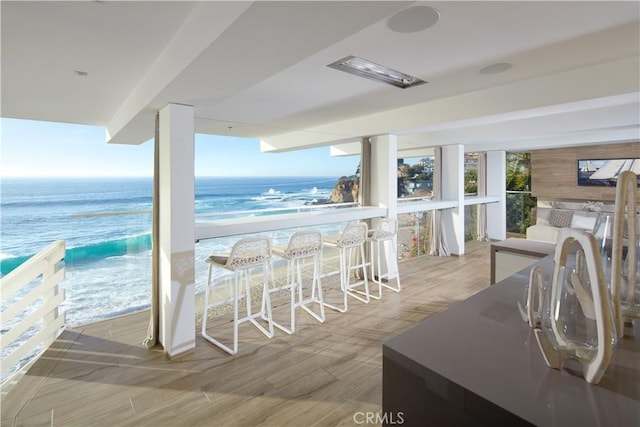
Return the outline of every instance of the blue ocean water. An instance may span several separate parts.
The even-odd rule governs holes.
[[[66,298],[62,308],[66,315],[66,325],[74,326],[147,308],[150,303],[152,178],[2,178],[0,191],[0,273],[5,275],[55,240],[65,240],[67,249],[65,260],[66,276],[60,287],[65,288]],[[230,177],[226,178],[196,178],[196,218],[212,219],[212,215],[228,212],[268,209],[294,208],[328,198],[337,181],[337,177]],[[203,240],[196,245],[196,292],[204,290],[205,264],[204,260],[211,252],[229,249],[236,238]],[[2,326],[3,332],[11,328],[11,323]]]

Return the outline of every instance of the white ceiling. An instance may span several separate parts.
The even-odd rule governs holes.
[[[261,138],[263,150],[283,150],[351,141],[359,137],[388,133],[397,134],[403,153],[418,153],[426,147],[461,143],[476,151],[496,149],[521,150],[559,146],[640,140],[640,3],[636,1],[501,2],[299,1],[217,2],[95,1],[1,2],[1,116],[104,126],[111,142],[139,144],[153,137],[153,112],[170,102],[194,105],[197,132]],[[427,84],[403,90],[325,67],[328,63],[353,54],[427,80]],[[440,12],[440,19],[432,28],[412,33],[393,32],[387,25],[389,18],[404,9],[427,5]],[[510,62],[514,67],[503,73],[487,75],[477,73],[482,67],[498,62]]]

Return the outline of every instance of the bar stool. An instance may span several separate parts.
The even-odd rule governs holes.
[[[368,232],[366,223],[353,223],[345,227],[341,235],[325,237],[323,241],[327,245],[339,248],[340,269],[339,267],[341,289],[344,294],[343,308],[326,303],[324,304],[328,307],[343,313],[347,311],[348,307],[347,298],[350,296],[364,303],[369,303],[370,299],[367,272],[367,265],[364,248],[365,243],[367,239]],[[363,280],[354,283],[350,283],[351,275],[352,271],[362,268],[363,274]],[[354,251],[360,258],[358,263],[354,265],[352,262]],[[353,289],[359,286],[364,286],[364,291]],[[325,275],[337,274],[333,272]]]
[[[371,295],[371,298],[377,299],[381,298],[383,286],[396,292],[401,290],[400,280],[397,259],[397,247],[395,242],[395,238],[397,234],[397,220],[389,218],[381,218],[375,230],[369,231],[368,239],[370,243],[371,269],[371,280],[378,285],[378,295]],[[387,272],[382,274],[381,252],[386,242],[391,250],[387,257]],[[396,286],[394,287],[382,282],[383,279],[391,280],[395,276],[396,282]]]
[[[271,241],[266,238],[244,238],[235,243],[230,254],[226,256],[210,255],[206,261],[209,265],[207,283],[205,291],[205,308],[202,321],[202,337],[232,355],[236,354],[238,350],[238,327],[241,323],[249,321],[268,338],[272,338],[274,334],[268,279],[271,253]],[[212,272],[214,265],[233,272],[234,278],[233,301],[234,306],[233,329],[233,349],[207,334],[208,311],[211,306],[209,293],[213,293],[215,286],[212,280]],[[261,267],[263,275],[263,297],[261,310],[256,313],[252,313],[250,276],[252,271]],[[239,299],[246,298],[246,317],[238,318],[238,307]],[[268,321],[268,330],[256,321],[257,316]],[[244,293],[239,289],[241,278],[244,278]],[[266,316],[264,312],[266,308]]]
[[[290,328],[273,321],[274,326],[289,334],[295,333],[295,308],[300,307],[321,323],[325,321],[325,315],[322,288],[320,276],[320,254],[322,246],[322,237],[319,231],[300,231],[293,234],[286,247],[273,247],[273,253],[287,260],[287,283],[283,288],[273,290],[290,289]],[[313,263],[313,271],[311,289],[311,298],[303,299],[302,276],[302,268],[305,261],[311,259]],[[319,315],[307,306],[312,303],[319,303]],[[295,301],[296,287],[298,294],[298,302]]]

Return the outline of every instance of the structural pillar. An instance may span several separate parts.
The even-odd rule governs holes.
[[[195,348],[195,229],[194,150],[194,115],[192,106],[173,104],[168,104],[160,110],[159,117],[159,261],[160,265],[159,272],[160,295],[159,308],[159,339],[169,357],[177,356]]]
[[[374,206],[387,208],[387,217],[397,220],[397,136],[388,134],[371,138],[371,205]],[[381,270],[384,275],[387,271],[389,266],[395,269],[397,263],[387,258],[393,253],[390,246],[392,244],[397,246],[397,235],[394,241],[384,242],[384,255]],[[398,271],[389,271],[390,278],[396,277]],[[375,219],[372,226],[377,226]]]
[[[371,138],[371,202],[372,206],[384,207],[388,209],[388,217],[395,219],[397,216],[397,135],[383,135]]]
[[[487,204],[487,238],[494,240],[502,240],[506,239],[506,151],[492,151],[487,153],[487,195],[500,197],[498,203],[491,203]]]
[[[444,226],[445,237],[451,254],[464,255],[465,228],[464,203],[464,146],[459,144],[442,146],[442,200],[456,201],[456,207],[444,210],[442,214],[442,219]]]

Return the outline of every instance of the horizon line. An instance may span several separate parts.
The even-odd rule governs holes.
[[[118,179],[145,178],[153,178],[153,175],[66,175],[68,176],[60,175],[7,175],[5,176],[0,176],[0,179],[50,179],[54,178],[69,179],[79,179],[96,178],[109,179],[107,178]],[[307,177],[311,178],[322,177],[329,177],[352,176],[355,174],[349,175],[344,174],[342,175],[253,175],[249,176],[245,175],[194,175],[194,178],[286,178],[290,177],[294,178]]]

